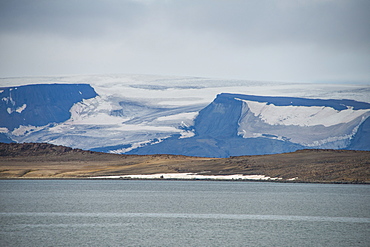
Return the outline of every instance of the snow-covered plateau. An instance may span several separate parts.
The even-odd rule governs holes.
[[[305,148],[322,148],[370,150],[370,85],[310,83],[268,82],[210,79],[206,78],[139,75],[93,75],[83,76],[0,78],[0,142],[44,142],[89,150],[117,153],[140,154],[154,154],[161,153],[211,157],[226,157],[240,155],[267,154],[287,152]]]

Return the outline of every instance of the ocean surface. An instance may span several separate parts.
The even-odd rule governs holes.
[[[153,181],[131,180],[0,180],[0,246],[285,246],[370,246],[370,185],[284,183],[262,182],[198,181]]]

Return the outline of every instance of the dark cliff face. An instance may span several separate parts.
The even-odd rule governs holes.
[[[5,127],[12,130],[22,125],[42,126],[51,123],[59,123],[65,121],[70,118],[70,108],[76,103],[86,99],[96,97],[97,95],[93,88],[87,84],[41,84],[39,85],[29,85],[16,87],[0,88],[0,97],[1,101],[0,108],[0,127]]]
[[[239,120],[242,108],[242,102],[238,101],[231,97],[224,97],[224,95],[218,95],[216,99],[209,105],[205,108],[199,112],[199,114],[195,120],[194,124],[196,136],[210,136],[218,138],[219,137],[237,137],[238,120]]]
[[[369,151],[370,149],[370,117],[369,117],[360,125],[357,132],[351,141],[351,143],[347,149],[350,150],[364,150]]]
[[[6,144],[0,143],[0,157],[11,156],[18,157],[23,156],[46,155],[59,155],[64,154],[70,152],[87,152],[77,149],[73,149],[69,147],[52,145],[53,144],[41,143],[14,143]]]

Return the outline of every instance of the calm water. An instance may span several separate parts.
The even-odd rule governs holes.
[[[165,181],[68,180],[0,180],[0,246],[370,246],[370,185],[291,184],[259,182]]]

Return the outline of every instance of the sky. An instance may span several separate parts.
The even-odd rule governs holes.
[[[61,1],[47,0],[0,0],[0,77],[43,76],[85,74],[142,74],[194,76],[224,79],[239,79],[269,81],[370,83],[370,0],[103,0],[65,0]]]

